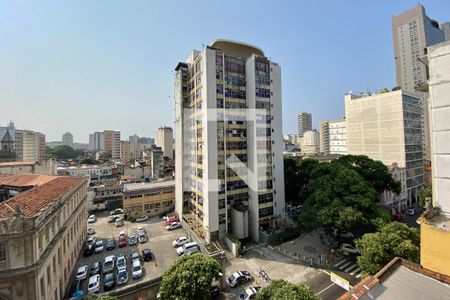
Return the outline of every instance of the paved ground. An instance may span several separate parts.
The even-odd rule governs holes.
[[[110,215],[105,214],[96,214],[98,219],[96,223],[87,225],[93,227],[96,232],[95,237],[104,241],[105,245],[107,240],[110,238],[116,239],[116,249],[107,251],[87,257],[80,256],[76,264],[75,273],[79,266],[86,265],[90,266],[94,262],[99,261],[103,263],[103,259],[108,255],[117,255],[121,253],[125,254],[128,261],[129,280],[127,284],[122,287],[116,287],[116,289],[131,285],[141,281],[155,278],[162,275],[163,273],[177,257],[176,251],[171,245],[172,241],[185,234],[182,228],[171,231],[166,231],[162,219],[155,217],[143,223],[135,223],[125,222],[124,227],[115,227],[113,223],[106,223]],[[129,256],[132,250],[137,250],[141,253],[142,250],[147,248],[152,250],[153,260],[149,262],[144,262],[144,276],[136,280],[131,277]],[[128,235],[132,233],[136,233],[136,228],[141,225],[147,232],[149,239],[146,243],[118,248],[117,239],[120,231],[125,231]],[[87,292],[88,279],[84,279],[82,283],[83,290]],[[103,273],[101,279],[101,287],[100,292],[103,292]]]

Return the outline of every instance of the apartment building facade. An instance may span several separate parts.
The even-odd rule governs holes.
[[[91,134],[89,134],[89,145],[88,149],[91,150],[96,150],[101,151],[105,150],[105,146],[104,133],[102,132],[95,132]]]
[[[326,155],[330,154],[347,155],[347,140],[346,119],[340,119],[338,120],[328,120],[320,122],[320,152],[326,154]]]
[[[45,135],[39,132],[35,132],[30,130],[19,130],[15,129],[15,149],[16,153],[17,161],[39,161],[45,158]]]
[[[114,161],[119,161],[120,159],[120,131],[109,130],[105,130],[104,133],[104,144],[105,150],[110,152],[111,154],[111,159]]]
[[[423,126],[423,104],[421,98],[415,94],[399,90],[391,92],[376,94],[358,95],[346,94],[345,99],[345,109],[347,126],[348,154],[360,155],[366,155],[375,160],[379,160],[389,167],[394,163],[406,172],[406,199],[400,199],[404,208],[417,201],[418,192],[423,186],[423,176],[424,168],[422,134]]]
[[[62,135],[62,143],[63,145],[67,145],[72,147],[74,143],[73,136],[70,132],[67,132]]]
[[[70,282],[72,272],[75,266],[77,258],[86,237],[86,205],[87,179],[64,177],[57,177],[43,184],[23,192],[5,201],[0,204],[0,298],[10,300],[30,299],[55,300],[63,299],[66,290]]]
[[[176,210],[182,218],[182,222],[207,243],[214,240],[223,238],[227,231],[241,238],[250,237],[258,242],[260,228],[271,229],[282,223],[284,216],[284,195],[283,150],[281,101],[281,70],[278,64],[269,60],[259,48],[248,44],[226,40],[217,40],[200,51],[194,50],[185,62],[181,62],[177,65],[175,82],[176,114]],[[243,232],[244,236],[237,235]]]
[[[303,137],[304,132],[311,131],[312,129],[312,117],[311,113],[303,112],[298,114],[298,135],[299,137]]]
[[[169,159],[173,159],[173,154],[174,150],[173,143],[174,145],[173,138],[173,129],[169,127],[164,126],[159,128],[156,134],[155,144],[163,150],[164,156],[168,157]]]
[[[131,146],[131,142],[129,141],[120,141],[120,161],[126,163],[130,162],[131,159],[134,158],[133,151],[132,153]]]

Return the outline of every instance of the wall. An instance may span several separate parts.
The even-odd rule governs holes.
[[[422,221],[420,231],[421,245],[420,262],[423,267],[439,273],[445,274],[450,276],[450,231],[447,229],[439,229],[435,226]]]

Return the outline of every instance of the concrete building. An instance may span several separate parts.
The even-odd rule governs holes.
[[[70,176],[81,177],[89,177],[93,178],[94,177],[99,178],[97,177],[112,176],[113,174],[113,170],[114,166],[112,165],[103,165],[99,166],[95,165],[78,165],[80,166],[58,167],[57,170],[59,174],[66,174]]]
[[[131,217],[136,217],[145,215],[149,216],[156,216],[169,211],[175,207],[175,180],[168,181],[162,181],[150,183],[137,183],[125,184],[123,187],[123,205],[124,213]]]
[[[95,133],[89,134],[89,145],[88,149],[91,150],[96,150],[101,151],[105,150],[105,144],[104,133],[102,132],[93,132]]]
[[[17,161],[39,161],[45,158],[45,135],[41,133],[28,130],[15,130],[15,146]]]
[[[87,180],[81,178],[55,177],[49,181],[22,192],[0,204],[0,298],[7,300],[35,299],[40,300],[56,300],[63,299],[66,290],[69,285],[72,273],[86,237],[87,213],[86,206]],[[0,183],[4,180],[6,175],[0,175]],[[28,175],[8,175],[19,177]],[[5,178],[9,183],[12,178]],[[23,179],[19,178],[17,180],[23,183]]]
[[[429,74],[429,79],[428,83],[429,91],[430,119],[431,124],[430,128],[432,160],[432,184],[433,190],[432,201],[427,207],[426,211],[420,220],[421,226],[421,256],[420,263],[426,268],[450,276],[450,252],[447,250],[450,249],[450,121],[450,42],[446,42],[428,48]]]
[[[304,132],[302,137],[299,138],[299,141],[301,152],[310,154],[319,153],[320,149],[320,138],[319,131],[318,133],[315,129],[313,130]]]
[[[104,133],[104,144],[105,150],[110,152],[111,154],[111,159],[114,161],[119,161],[120,159],[120,131],[109,130],[105,130]]]
[[[62,135],[62,143],[63,145],[67,145],[73,147],[74,142],[73,137],[73,135],[69,132],[67,132]]]
[[[320,151],[326,155],[331,154],[347,155],[347,138],[346,123],[345,119],[340,119],[338,120],[328,120],[320,122]]]
[[[422,136],[423,124],[423,108],[421,100],[417,95],[405,91],[399,90],[391,92],[376,94],[370,94],[358,96],[350,94],[345,95],[345,109],[347,125],[348,154],[360,155],[366,155],[375,160],[381,161],[389,167],[396,162],[399,168],[405,168],[406,174],[406,189],[407,199],[403,206],[409,206],[417,200],[417,191],[423,187],[423,175],[424,169]]]
[[[227,232],[234,234],[245,234],[241,238],[249,237],[259,242],[259,231],[276,228],[284,222],[284,188],[281,83],[281,67],[276,63],[269,60],[260,48],[244,43],[226,40],[217,40],[199,51],[195,50],[191,53],[185,62],[180,62],[176,67],[175,89],[176,117],[176,209],[184,225],[207,243],[224,237]]]
[[[298,114],[298,137],[303,137],[304,132],[313,130],[312,129],[312,117],[311,113],[303,112]]]
[[[174,150],[173,143],[174,145],[173,138],[173,132],[172,128],[164,126],[159,128],[156,134],[156,146],[161,147],[162,150],[164,154],[164,156],[168,157],[169,159],[173,159],[173,154]]]
[[[57,162],[53,159],[44,160],[27,162],[6,162],[0,163],[0,174],[26,174],[24,173],[32,174],[53,175],[57,175]]]
[[[131,149],[131,143],[128,141],[120,141],[120,161],[126,163],[130,162],[131,159],[134,158]]]
[[[444,32],[445,38],[446,41],[450,41],[450,22],[446,22],[444,23],[443,23],[439,25],[440,29]]]
[[[158,179],[164,177],[164,162],[165,164],[163,150],[159,147],[157,147],[153,146],[150,151],[150,158],[149,162],[151,167],[151,176],[152,180]]]

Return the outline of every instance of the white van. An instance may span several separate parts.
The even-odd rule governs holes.
[[[180,255],[190,253],[194,251],[197,252],[199,252],[199,247],[197,243],[195,242],[189,242],[191,243],[187,243],[182,246],[177,248],[177,254]]]

